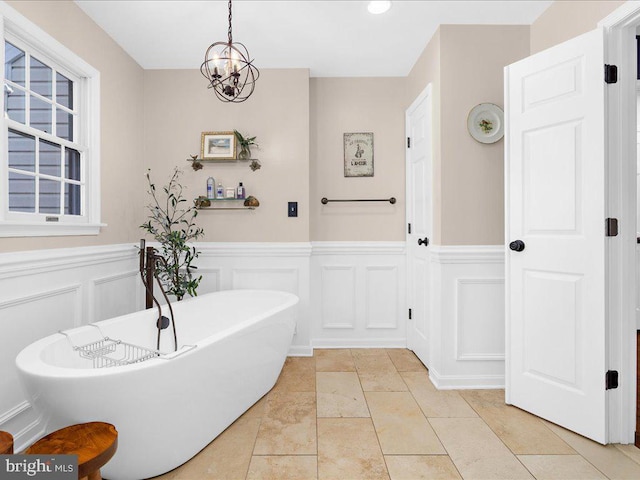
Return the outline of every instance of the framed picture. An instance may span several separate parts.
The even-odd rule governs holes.
[[[201,158],[207,160],[212,160],[229,161],[236,160],[236,139],[232,130],[228,132],[203,132],[201,138]]]
[[[373,138],[373,133],[344,133],[344,177],[374,177]]]

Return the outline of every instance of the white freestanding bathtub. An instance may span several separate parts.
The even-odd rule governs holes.
[[[71,347],[89,343],[101,338],[99,329],[87,325],[66,331],[69,336],[55,334],[35,342],[21,351],[16,360],[21,379],[48,432],[73,424],[91,421],[102,421],[114,424],[119,433],[118,451],[101,471],[108,480],[139,480],[162,474],[188,461],[274,386],[284,362],[295,330],[297,297],[286,292],[255,290],[234,290],[208,294],[174,304],[179,351],[174,354],[172,327],[162,331],[161,351],[169,354],[164,358],[154,358],[129,365],[95,369],[91,360],[84,359]],[[151,309],[96,323],[105,336],[155,350],[157,309]]]

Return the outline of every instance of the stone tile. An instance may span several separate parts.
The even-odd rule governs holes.
[[[613,445],[608,445],[604,446],[549,422],[543,421],[547,427],[567,443],[603,474],[612,480],[640,479],[640,465],[626,455]]]
[[[631,444],[627,445],[615,444],[615,447],[622,451],[626,455],[640,465],[640,449],[635,446],[636,445]]]
[[[459,392],[461,396],[469,403],[513,453],[520,455],[559,455],[576,454],[575,450],[547,428],[538,417],[517,408],[504,404],[504,390],[467,390]]]
[[[314,355],[316,359],[316,372],[354,372],[356,371],[353,357],[349,349],[314,349]]]
[[[409,456],[385,455],[385,459],[391,480],[462,480],[462,479],[450,458],[444,455],[431,456],[413,455]]]
[[[578,455],[522,455],[517,457],[538,480],[597,480],[602,479],[606,480],[606,477],[582,457]]]
[[[533,478],[519,461],[480,418],[431,418],[430,422],[457,469],[465,480],[510,480],[529,479]]]
[[[358,374],[364,391],[379,392],[397,392],[408,391],[408,388],[400,375],[395,371],[393,372],[367,372]]]
[[[395,366],[387,355],[380,355],[373,354],[367,355],[354,356],[357,371],[364,391],[407,391],[408,388],[395,368]]]
[[[370,417],[369,412],[357,373],[353,372],[318,372],[316,381],[317,389],[317,417]]]
[[[425,416],[430,417],[477,417],[478,415],[460,395],[459,391],[451,390],[437,390],[428,377],[428,373],[424,371],[422,372],[402,372],[401,375]]]
[[[415,401],[409,392],[366,392],[366,398],[382,450],[385,455],[407,455],[446,454],[445,450]]]
[[[315,392],[315,357],[287,357],[281,373],[275,385],[272,390],[278,391],[295,392]]]
[[[367,418],[344,418],[340,419],[328,418],[318,418],[318,479],[323,480],[336,480],[340,479],[359,480],[390,480],[371,419]]]
[[[240,418],[256,418],[261,419],[265,411],[269,395],[269,393],[267,393],[244,413]]]
[[[266,409],[260,425],[254,450],[254,455],[313,455],[317,454],[316,435],[316,397],[314,392],[280,392],[270,393]]]
[[[240,418],[235,422],[191,460],[172,472],[171,480],[186,480],[201,479],[211,480],[215,479],[224,480],[244,480],[248,470],[254,445],[260,424],[260,418]]]
[[[353,357],[357,358],[365,356],[386,356],[388,357],[387,353],[388,349],[380,348],[354,348],[350,350]]]
[[[317,456],[254,456],[251,461],[248,474],[245,480],[317,480]]]
[[[413,352],[407,349],[390,349],[386,351],[395,366],[398,372],[419,372],[426,371],[426,368]]]

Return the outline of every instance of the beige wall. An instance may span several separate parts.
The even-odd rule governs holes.
[[[503,67],[527,56],[529,52],[529,26],[442,25],[429,43],[407,78],[405,109],[430,82],[433,87],[433,188],[434,220],[433,243],[445,245],[469,245],[500,244],[504,243],[504,144],[503,140],[491,145],[477,143],[468,133],[466,124],[469,111],[478,103],[493,103],[503,107]]]
[[[467,131],[467,115],[475,105],[482,103],[493,103],[504,109],[503,76],[504,67],[527,56],[529,52],[529,26],[479,26],[445,25],[440,30],[441,85],[440,89],[441,115],[441,243],[445,245],[485,245],[504,244],[504,139],[492,144],[482,144],[474,140]]]
[[[184,171],[183,184],[187,187],[186,196],[191,199],[206,194],[206,180],[210,175],[225,186],[236,187],[241,180],[249,193],[258,198],[261,205],[256,211],[200,211],[197,224],[205,230],[205,241],[292,242],[309,241],[309,74],[307,69],[283,70],[261,70],[255,92],[248,101],[238,104],[222,103],[206,86],[206,81],[198,70],[149,70],[144,72],[144,168],[151,168],[153,180],[159,185],[166,183],[175,165]],[[205,163],[203,169],[195,172],[185,159],[200,152],[201,131],[230,131],[234,129],[257,138],[260,148],[252,150],[253,156],[260,159],[263,168],[255,172],[251,171],[247,162]],[[287,201],[298,201],[298,218],[287,218]],[[138,188],[145,188],[144,180],[141,176],[136,179]]]
[[[391,241],[404,240],[405,206],[404,202],[405,180],[404,118],[405,78],[312,78],[310,84],[310,139],[311,143],[310,186],[311,241]],[[344,177],[343,134],[348,132],[374,132],[374,177]],[[397,204],[381,203],[330,203],[324,206],[320,202],[320,198],[346,199],[388,198],[394,196],[397,200]]]
[[[11,1],[10,5],[64,45],[101,72],[101,182],[102,222],[108,224],[98,236],[62,237],[0,238],[0,252],[120,243],[131,241],[139,236],[138,226],[142,221],[142,198],[141,185],[143,149],[142,137],[143,85],[143,70],[100,28],[72,1],[41,1],[37,2]]]
[[[532,54],[540,51],[596,28],[597,23],[625,2],[616,0],[596,1],[563,0],[554,2],[531,26],[530,50]]]

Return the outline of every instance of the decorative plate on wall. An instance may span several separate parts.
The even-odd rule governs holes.
[[[490,103],[484,103],[476,106],[471,110],[468,116],[467,123],[468,130],[471,136],[479,142],[488,144],[498,142],[504,135],[504,117],[503,110],[497,105]]]

